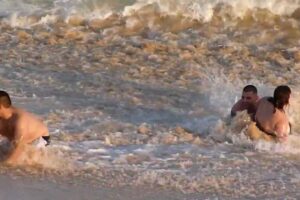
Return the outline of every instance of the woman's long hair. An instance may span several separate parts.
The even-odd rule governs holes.
[[[273,104],[275,108],[282,110],[284,107],[285,106],[289,104],[290,94],[291,94],[291,90],[288,86],[284,85],[280,85],[282,86],[278,86],[274,91],[274,94],[272,98],[269,99],[269,101]]]

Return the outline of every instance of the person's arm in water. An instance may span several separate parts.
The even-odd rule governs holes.
[[[6,161],[4,161],[8,164],[15,164],[24,150],[25,148],[25,144],[23,138],[25,131],[24,127],[23,127],[18,123],[16,123],[15,133],[14,138],[11,142],[12,146],[12,149]]]
[[[231,117],[235,117],[238,110],[239,112],[242,108],[241,109],[242,105],[241,106],[242,102],[240,99],[239,101],[235,103],[231,110],[231,114],[230,112]]]
[[[6,164],[12,165],[16,164],[20,157],[23,152],[24,152],[25,148],[25,144],[21,141],[22,142],[14,142],[13,144],[13,148],[10,153],[10,154],[6,160],[5,161]]]
[[[280,122],[276,124],[275,129],[275,133],[277,137],[279,142],[285,142],[287,139],[288,135],[288,131],[285,123],[281,122]]]
[[[248,110],[247,111],[250,116],[252,121],[255,121],[255,117],[259,102],[254,103],[253,105],[249,106]]]
[[[8,135],[7,136],[7,132],[4,130],[4,126],[2,120],[0,120],[0,141],[2,137],[3,138],[9,138],[12,136]]]

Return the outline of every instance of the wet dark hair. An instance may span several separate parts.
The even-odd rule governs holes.
[[[243,92],[252,92],[256,94],[257,94],[257,88],[253,85],[248,85],[243,88]]]
[[[7,92],[0,90],[0,105],[6,107],[4,108],[8,108],[10,107],[12,103],[11,104],[11,100]]]
[[[274,91],[273,97],[268,99],[270,100],[268,101],[272,102],[275,108],[282,109],[284,108],[284,106],[289,104],[289,100],[291,92],[291,90],[288,86],[284,85],[280,85],[282,86],[278,86]]]

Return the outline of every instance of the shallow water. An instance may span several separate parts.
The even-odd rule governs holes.
[[[299,129],[299,85],[300,62],[299,39],[299,1],[270,1],[263,3],[256,1],[246,4],[241,1],[198,1],[194,4],[180,3],[176,1],[109,1],[25,1],[19,2],[1,0],[0,12],[3,16],[0,28],[0,80],[1,88],[6,90],[12,95],[13,103],[41,116],[47,124],[53,138],[52,145],[31,162],[46,169],[62,170],[74,176],[82,176],[95,183],[103,181],[110,185],[152,185],[187,192],[200,192],[208,197],[229,198],[268,198],[277,199],[300,196],[297,189],[300,183],[299,170]],[[243,134],[250,119],[243,113],[229,125],[228,116],[232,105],[239,97],[242,89],[245,84],[256,84],[260,96],[272,95],[273,89],[280,84],[288,84],[292,89],[291,105],[288,109],[293,127],[293,134],[285,145],[249,141]],[[83,8],[88,8],[93,11],[86,14]]]

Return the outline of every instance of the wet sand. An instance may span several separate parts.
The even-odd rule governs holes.
[[[92,186],[85,182],[77,183],[76,185],[62,180],[55,182],[51,180],[45,180],[30,177],[14,178],[7,175],[0,175],[0,199],[11,200],[21,199],[24,200],[47,200],[62,199],[85,200],[120,200],[118,199],[127,200],[147,200],[158,199],[156,200],[171,199],[177,200],[188,199],[197,199],[202,195],[198,194],[184,194],[180,192],[176,191],[157,189],[153,188],[133,187],[120,187],[116,188],[100,187]]]

